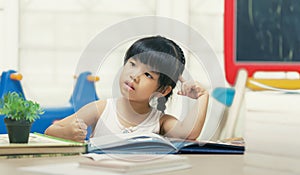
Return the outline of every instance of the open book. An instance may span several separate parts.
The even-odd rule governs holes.
[[[8,135],[6,134],[0,134],[0,156],[17,155],[36,155],[36,157],[39,157],[39,155],[52,154],[52,155],[57,154],[62,154],[60,155],[67,154],[76,154],[85,153],[86,151],[86,144],[58,138],[41,134],[37,133],[30,133],[29,139],[29,143],[23,143],[13,144],[9,143]]]
[[[151,133],[144,134],[129,133],[127,134],[113,135],[91,138],[89,142],[87,152],[90,153],[107,153],[111,154],[136,153],[159,154],[164,154],[187,153],[204,153],[227,154],[243,154],[244,150],[244,144],[223,143],[207,141],[195,141],[179,139],[167,138],[157,134]]]

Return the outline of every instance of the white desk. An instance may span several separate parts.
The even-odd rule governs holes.
[[[300,169],[299,165],[300,157],[299,147],[300,145],[299,137],[300,127],[300,110],[299,106],[300,102],[300,94],[290,94],[268,91],[250,92],[246,93],[246,106],[245,131],[244,139],[245,138],[247,148],[244,157],[244,173],[247,175],[283,175],[300,174]]]
[[[189,159],[192,165],[192,168],[173,172],[162,173],[167,175],[180,175],[184,174],[189,175],[200,175],[198,174],[207,175],[243,175],[243,155],[202,155],[186,155]],[[67,157],[32,158],[10,159],[0,159],[0,171],[2,175],[30,175],[37,174],[39,173],[26,172],[17,170],[20,167],[38,165],[54,164],[61,163],[73,162],[77,162],[86,158],[79,156],[66,156]]]

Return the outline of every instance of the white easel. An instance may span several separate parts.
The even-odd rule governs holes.
[[[235,85],[234,84],[235,93],[232,104],[228,109],[227,118],[225,122],[224,126],[221,132],[220,138],[229,138],[234,137],[234,133],[239,114],[240,114],[240,109],[242,105],[243,99],[244,101],[244,96],[246,87],[247,77],[248,79],[248,74],[246,70],[240,70],[238,73],[238,74]]]

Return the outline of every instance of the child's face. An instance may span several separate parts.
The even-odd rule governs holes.
[[[158,86],[158,82],[159,74],[156,73],[151,70],[150,66],[148,66],[142,63],[138,60],[137,60],[130,58],[126,63],[123,68],[120,78],[119,82],[120,90],[123,96],[128,98],[130,100],[143,102],[147,102],[148,103],[150,96],[157,90]]]

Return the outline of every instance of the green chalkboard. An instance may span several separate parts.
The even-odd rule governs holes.
[[[255,62],[259,61],[264,62],[300,62],[300,0],[236,0],[236,37],[236,61]]]

